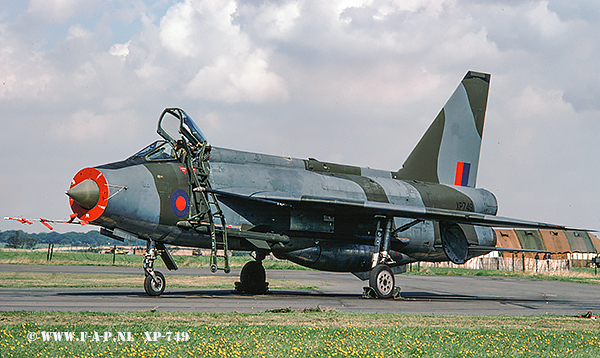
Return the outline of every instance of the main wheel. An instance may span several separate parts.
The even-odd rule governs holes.
[[[164,291],[166,286],[166,281],[164,275],[158,271],[154,271],[156,278],[157,283],[153,279],[151,275],[146,275],[144,282],[144,288],[146,293],[150,296],[157,296],[161,295]]]
[[[249,294],[263,294],[267,292],[268,288],[266,281],[266,273],[264,268],[260,262],[256,261],[250,261],[245,264],[240,274],[241,288],[243,291]]]
[[[388,298],[392,297],[395,285],[394,274],[388,266],[383,264],[379,264],[372,270],[370,275],[369,286],[373,288],[379,298]]]

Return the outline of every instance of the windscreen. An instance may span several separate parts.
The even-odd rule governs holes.
[[[176,159],[173,147],[168,145],[166,141],[159,140],[149,145],[135,154],[130,157],[129,160],[157,161],[162,160],[172,160]]]

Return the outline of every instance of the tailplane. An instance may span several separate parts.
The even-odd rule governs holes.
[[[415,180],[452,185],[475,187],[478,165],[491,74],[469,71],[406,160],[396,177],[405,180]]]

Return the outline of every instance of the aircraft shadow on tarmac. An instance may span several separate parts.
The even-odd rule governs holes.
[[[225,290],[214,289],[210,290],[186,290],[166,291],[160,296],[153,297],[148,295],[142,291],[128,291],[124,290],[112,291],[82,291],[58,292],[57,295],[62,296],[78,296],[129,297],[155,299],[192,298],[196,297],[201,298],[209,297],[213,298],[222,297],[262,297],[285,298],[308,297],[355,298],[360,298],[361,294],[331,293],[324,293],[316,291],[308,291],[276,290],[260,295],[241,294],[233,290]]]
[[[524,298],[510,297],[488,296],[456,295],[458,294],[439,294],[427,292],[403,292],[401,296],[403,300],[414,301],[440,301],[455,302],[478,301],[486,301],[497,302],[503,304],[514,304],[521,305],[528,308],[536,308],[534,307],[528,307],[527,304],[538,304],[551,302],[554,304],[569,304],[573,303],[572,301],[559,299],[554,298],[550,299],[544,296],[540,296],[540,298]]]
[[[236,297],[243,298],[245,297],[283,299],[304,298],[332,298],[363,299],[362,294],[336,293],[324,293],[316,291],[294,290],[275,290],[263,295],[256,295],[240,294],[233,290],[214,289],[212,290],[181,290],[167,291],[160,296],[152,297],[140,291],[134,291],[120,290],[114,291],[104,290],[100,291],[92,291],[60,292],[56,295],[63,296],[92,296],[137,298],[160,299],[195,298],[225,298]],[[419,291],[402,291],[400,299],[390,299],[385,301],[418,301],[457,302],[480,301],[488,301],[511,304],[520,304],[527,308],[527,304],[537,304],[551,302],[554,304],[573,304],[573,301],[558,299],[555,297],[550,298],[543,296],[539,298],[527,298],[488,296],[480,296],[453,294],[443,294]]]
[[[414,291],[415,292],[401,292],[402,299],[408,301],[436,301],[440,302],[444,301],[449,302],[485,301],[493,302],[497,302],[501,304],[507,304],[520,305],[527,308],[536,308],[534,307],[529,307],[528,304],[544,304],[549,303],[562,305],[567,304],[573,304],[573,300],[558,299],[555,297],[549,297],[542,295],[537,298],[513,297],[487,296],[460,295],[458,294],[439,294],[435,293]]]

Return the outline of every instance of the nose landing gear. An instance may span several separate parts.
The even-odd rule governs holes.
[[[144,284],[144,291],[150,296],[160,296],[164,291],[166,287],[166,280],[163,274],[159,271],[155,271],[153,267],[154,260],[160,255],[165,263],[166,267],[170,270],[177,270],[177,266],[169,253],[163,243],[150,240],[147,245],[146,252],[144,255],[143,266],[145,275]]]

